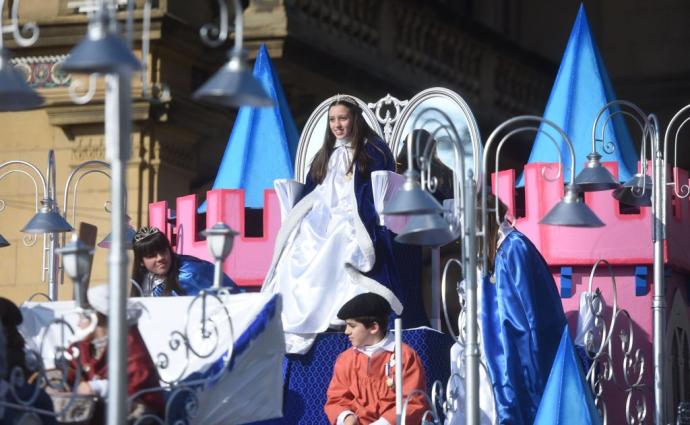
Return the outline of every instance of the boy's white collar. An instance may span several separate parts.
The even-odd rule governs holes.
[[[392,332],[387,332],[383,339],[373,345],[361,347],[352,347],[356,350],[370,357],[379,351],[383,351],[394,352],[395,348],[395,341]]]

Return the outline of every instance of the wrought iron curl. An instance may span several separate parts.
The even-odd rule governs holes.
[[[18,13],[20,0],[15,0],[12,2],[11,13],[11,24],[8,26],[3,26],[0,21],[0,47],[3,47],[2,35],[6,33],[12,33],[14,39],[19,46],[24,47],[28,47],[34,44],[37,40],[39,36],[39,26],[34,22],[28,22],[21,26],[19,24],[19,18]],[[4,9],[5,0],[0,0],[0,10]]]
[[[161,377],[161,381],[169,385],[175,385],[183,378],[190,365],[190,361],[195,357],[201,359],[207,359],[214,355],[222,345],[228,354],[224,356],[224,367],[215,375],[194,383],[200,383],[214,380],[220,377],[231,360],[234,340],[234,329],[230,315],[221,297],[230,295],[226,288],[216,291],[201,291],[197,296],[193,298],[188,306],[185,323],[181,331],[177,330],[172,331],[170,337],[168,345],[172,352],[183,349],[184,357],[180,371],[172,378]],[[157,353],[158,369],[165,370],[171,366],[170,357],[167,353]],[[192,314],[194,306],[201,302],[201,320],[196,323],[192,322],[198,316]],[[221,338],[221,325],[227,325],[227,344],[224,344]],[[192,337],[195,330],[201,330],[201,340]],[[215,304],[214,311],[210,312],[207,297]],[[218,322],[210,314],[220,312],[220,321]],[[210,343],[210,349],[203,346]]]
[[[455,334],[449,316],[447,304],[446,293],[448,274],[451,265],[456,264],[464,275],[464,270],[462,262],[455,258],[451,258],[446,263],[442,274],[441,289],[442,303],[445,322],[449,332],[455,341],[463,345],[464,345],[464,337],[463,332],[464,326],[460,327],[459,332],[460,336]],[[465,309],[463,308],[464,304],[464,293],[461,292],[460,282],[457,282],[458,295],[460,299],[461,306],[461,310],[459,319],[459,323],[464,323],[464,315]]]
[[[73,79],[68,89],[69,97],[75,104],[82,105],[89,103],[93,98],[96,92],[97,80],[100,74],[94,73],[89,75],[86,85],[81,79]],[[84,93],[80,95],[79,91],[84,91]]]
[[[594,319],[592,329],[588,329],[584,339],[587,355],[592,362],[585,376],[594,394],[595,402],[606,424],[608,409],[603,399],[606,383],[611,383],[619,390],[623,391],[627,394],[625,410],[626,420],[629,425],[643,423],[646,418],[646,398],[642,390],[645,386],[642,381],[646,364],[639,348],[635,348],[634,331],[629,311],[619,309],[615,274],[610,263],[604,259],[599,259],[594,265],[591,271],[588,285],[589,295],[586,300],[588,308]],[[594,276],[599,264],[605,264],[611,277],[613,300],[611,316],[608,325],[604,314],[604,304],[602,295],[599,288],[593,291]],[[622,377],[617,373],[617,369],[614,365],[616,358],[614,347],[618,347],[623,357],[620,366]],[[624,326],[617,334],[613,332],[620,326]]]
[[[678,170],[679,170],[677,162],[678,154],[678,141],[679,135],[683,129],[684,126],[690,121],[690,117],[687,117],[679,124],[675,132],[674,137],[674,192],[675,196],[681,199],[687,198],[690,194],[690,186],[686,183],[681,183],[679,179]],[[680,110],[676,116],[680,116],[688,107],[686,107]],[[669,124],[669,129],[667,129],[667,134],[671,127],[672,123]]]
[[[200,36],[204,44],[208,45],[210,47],[217,47],[225,43],[228,37],[229,30],[228,19],[228,8],[225,0],[218,0],[217,3],[218,3],[220,15],[219,20],[219,24],[211,23],[207,23],[202,26],[199,31]],[[237,10],[236,13],[240,13]]]
[[[426,418],[430,414],[432,417],[432,424],[440,424],[440,419],[437,412],[436,407],[429,398],[427,394],[423,391],[419,389],[413,389],[405,398],[402,408],[401,421],[401,425],[405,425],[406,423],[407,410],[410,400],[414,397],[423,397],[428,406],[430,406],[430,410],[426,410],[423,415],[423,418]],[[424,419],[423,419],[423,424],[430,423]]]
[[[603,151],[608,154],[612,154],[615,150],[615,145],[614,141],[606,140],[606,129],[616,115],[622,115],[630,117],[636,122],[642,131],[644,136],[644,128],[646,124],[645,113],[636,105],[628,101],[622,100],[614,100],[609,102],[601,108],[594,121],[592,128],[592,152],[596,153],[596,143],[600,143]],[[608,112],[604,120],[603,125],[599,126],[600,119]],[[624,109],[620,109],[621,105],[630,108],[634,113]],[[600,134],[596,134],[598,128],[602,128]],[[614,106],[619,108],[609,111]]]
[[[9,175],[15,173],[23,174],[30,178],[34,185],[35,191],[35,212],[38,212],[39,208],[38,206],[39,202],[38,195],[39,197],[39,188],[37,178],[27,171],[19,168],[9,170],[0,176],[0,180],[2,180]],[[24,166],[34,171],[41,181],[44,186],[44,196],[47,190],[45,187],[45,179],[37,168],[28,162],[16,160],[14,161],[10,161],[0,164],[0,169],[11,165],[20,166]],[[36,245],[38,234],[24,234],[22,237],[22,244],[27,247],[31,247]],[[0,213],[6,208],[6,202],[0,198]]]

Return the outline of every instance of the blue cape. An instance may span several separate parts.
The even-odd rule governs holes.
[[[197,295],[203,289],[207,289],[213,286],[214,265],[208,261],[202,260],[192,256],[184,255],[178,255],[179,263],[179,273],[178,277],[181,288],[185,291],[186,295]],[[222,286],[231,288],[231,292],[240,292],[234,281],[223,273],[223,277]]]
[[[502,424],[532,424],[534,420],[560,342],[566,319],[555,283],[545,261],[536,248],[523,234],[515,230],[506,237],[497,252],[495,262],[495,283],[491,282],[488,276],[483,277],[482,318],[482,338],[489,374],[494,390],[498,420]]]

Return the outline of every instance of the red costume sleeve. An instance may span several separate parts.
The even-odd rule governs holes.
[[[405,399],[413,390],[418,389],[426,392],[426,384],[424,368],[416,352],[408,346],[403,343],[403,404]],[[423,396],[419,395],[412,398],[407,405],[406,416],[406,423],[412,425],[420,425],[424,413],[428,408]],[[396,424],[395,402],[381,414],[390,424]]]
[[[353,410],[351,406],[354,396],[349,388],[349,379],[347,375],[348,368],[347,361],[347,351],[339,355],[335,363],[334,368],[333,375],[327,391],[327,400],[324,409],[330,423],[335,424],[340,413],[346,410]]]
[[[128,352],[127,368],[128,380],[128,393],[130,396],[138,391],[159,386],[159,379],[156,367],[151,358],[139,331],[136,325],[129,327],[127,336]],[[164,402],[161,392],[152,392],[140,396],[136,399],[158,412],[162,412],[164,407]]]

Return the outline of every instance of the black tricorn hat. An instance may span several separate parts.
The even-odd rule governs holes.
[[[380,295],[373,293],[364,293],[354,297],[345,303],[338,312],[337,315],[338,319],[345,320],[360,317],[376,317],[387,316],[392,312],[391,307],[388,301]]]

